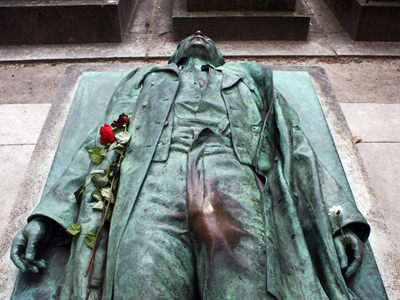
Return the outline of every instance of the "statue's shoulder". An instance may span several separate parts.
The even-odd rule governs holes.
[[[165,69],[169,69],[171,67],[168,65],[166,66],[151,66],[141,67],[134,70],[130,72],[122,79],[120,83],[120,87],[125,88],[134,89],[138,89],[146,77],[153,72]]]
[[[222,68],[227,71],[231,71],[241,76],[251,77],[257,84],[263,82],[264,84],[268,82],[272,82],[272,69],[267,66],[258,63],[245,61],[235,61],[233,62],[228,62],[223,65]]]
[[[170,64],[163,66],[150,66],[140,67],[129,72],[122,78],[115,90],[113,97],[113,101],[117,101],[123,99],[127,96],[131,97],[135,95],[139,95],[140,91],[142,88],[146,78],[152,74],[157,74],[163,76],[168,73],[172,74],[173,73],[178,74],[178,70],[176,64]]]

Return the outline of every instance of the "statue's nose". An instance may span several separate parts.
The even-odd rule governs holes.
[[[194,35],[198,35],[203,36],[205,35],[199,30],[197,30]]]

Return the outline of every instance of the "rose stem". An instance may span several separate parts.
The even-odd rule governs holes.
[[[98,234],[97,235],[95,244],[92,250],[91,256],[87,267],[84,275],[85,277],[89,274],[86,296],[85,300],[89,300],[88,299],[90,292],[90,286],[93,268],[96,253],[98,244],[101,238],[105,223],[106,218],[111,201],[107,201],[107,207],[104,209],[105,206],[103,204],[102,218],[102,222],[99,228]],[[118,162],[119,165],[122,162],[123,154],[119,155],[117,155],[114,162]],[[115,177],[113,177],[111,184],[111,193],[112,191]]]

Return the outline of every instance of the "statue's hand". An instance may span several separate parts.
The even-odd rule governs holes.
[[[45,221],[39,218],[36,218],[29,222],[15,237],[13,241],[11,249],[10,254],[11,259],[18,268],[23,272],[30,271],[35,273],[39,272],[39,268],[45,268],[46,266],[44,259],[36,259],[37,249],[42,245],[49,239],[50,231]]]
[[[363,243],[355,233],[350,230],[344,229],[344,235],[340,234],[334,237],[334,242],[341,268],[344,273],[345,278],[351,277],[357,270],[361,264],[363,257],[364,246]]]

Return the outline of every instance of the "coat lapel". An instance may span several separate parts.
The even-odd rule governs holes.
[[[111,224],[108,248],[108,254],[106,278],[106,284],[104,292],[103,299],[111,299],[113,284],[115,267],[118,248],[124,230],[132,212],[134,205],[146,176],[148,170],[165,122],[167,118],[178,89],[179,83],[179,74],[175,64],[160,68],[155,68],[147,74],[147,78],[143,78],[143,88],[137,104],[133,120],[129,127],[132,138],[128,151],[121,166],[119,191],[114,209],[113,216],[119,222],[112,222]]]
[[[253,165],[261,130],[262,121],[261,116],[256,103],[256,96],[249,87],[251,83],[245,83],[246,79],[233,71],[221,69],[223,70],[222,93],[228,113],[229,117],[232,135],[232,140],[235,152],[240,162],[249,165]]]

